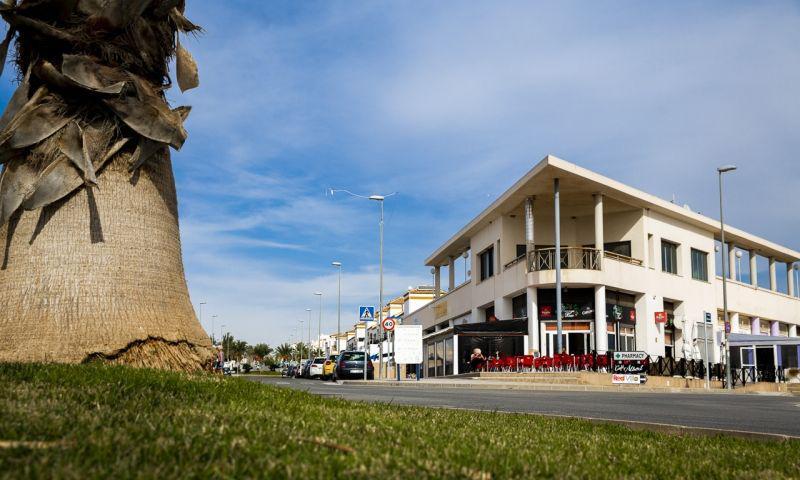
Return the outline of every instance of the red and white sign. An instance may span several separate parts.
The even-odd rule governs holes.
[[[646,382],[646,377],[642,379],[643,375],[633,374],[612,374],[612,384],[640,384]]]
[[[664,311],[658,311],[660,312],[655,312],[655,322],[658,323],[666,323],[667,321],[667,313]]]
[[[383,329],[387,331],[390,331],[394,330],[395,326],[395,319],[392,317],[388,317],[383,320],[382,325]]]

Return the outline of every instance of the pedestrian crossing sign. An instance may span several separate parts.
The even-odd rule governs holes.
[[[359,306],[359,321],[366,322],[370,322],[375,320],[375,306]]]

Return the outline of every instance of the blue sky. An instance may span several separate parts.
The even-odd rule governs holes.
[[[185,41],[200,66],[201,88],[185,93],[170,91],[170,102],[194,106],[187,126],[190,136],[183,149],[173,155],[179,197],[186,272],[194,304],[204,300],[203,323],[208,330],[212,313],[237,337],[274,344],[290,339],[307,307],[317,308],[313,291],[323,291],[323,330],[335,330],[336,275],[330,261],[344,262],[344,324],[352,324],[359,304],[377,304],[377,204],[324,193],[329,186],[367,193],[400,192],[386,202],[386,296],[397,295],[410,285],[431,282],[424,258],[548,152],[659,196],[689,204],[695,210],[716,217],[716,165],[734,162],[740,170],[729,177],[728,223],[800,250],[800,161],[800,9],[796,2],[725,2],[649,4],[638,2],[498,2],[213,1],[189,0],[186,14],[207,31]],[[9,97],[9,74],[3,80],[2,94]]]

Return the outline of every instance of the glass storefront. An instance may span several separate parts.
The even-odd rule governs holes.
[[[608,328],[608,349],[622,351],[636,351],[636,346],[635,334],[636,332],[636,321],[635,298],[633,295],[612,291],[607,291],[606,298],[606,317]]]

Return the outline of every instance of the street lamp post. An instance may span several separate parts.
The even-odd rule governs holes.
[[[340,343],[341,325],[341,283],[342,267],[342,263],[338,261],[335,261],[331,264],[338,269],[338,287],[337,310],[337,331],[335,343],[336,347],[336,355],[341,351]]]
[[[228,352],[227,345],[228,343],[225,339],[223,331],[226,326],[227,325],[223,324],[221,326],[221,335],[222,339],[224,342],[223,347],[223,351],[226,363],[228,360]]]
[[[323,293],[321,292],[316,292],[313,294],[319,297],[319,310],[318,331],[318,337],[317,341],[318,345],[320,345],[321,339],[321,332],[322,310],[322,297]]]
[[[724,257],[725,237],[725,233],[723,207],[723,174],[728,172],[735,171],[737,167],[732,165],[726,165],[718,168],[720,217],[721,237],[722,267],[723,305],[724,336],[725,340],[725,376],[727,389],[732,389],[732,378],[730,364],[729,332],[730,328],[728,315],[727,302],[727,285],[726,262]]]
[[[800,263],[795,263],[793,267],[793,269],[796,275],[795,288],[795,293],[799,298],[800,296]]]
[[[367,197],[362,195],[358,195],[343,189],[331,189],[330,192],[332,195],[338,192],[342,192],[352,196],[379,202],[380,206],[379,239],[379,301],[378,310],[379,314],[378,328],[381,341],[380,364],[382,369],[383,360],[382,347],[384,338],[384,334],[382,326],[383,314],[383,249],[384,227],[384,202],[386,198],[396,194],[396,192],[386,195],[371,195]],[[364,342],[365,352],[365,358],[364,379],[367,380],[367,362],[368,350],[366,340],[366,323],[365,326],[365,338]]]
[[[739,249],[735,251],[735,256],[737,260],[737,279],[740,283],[742,280],[742,269],[741,265],[742,253]]]
[[[203,323],[202,313],[203,305],[207,305],[207,302],[203,301],[199,303],[199,321],[202,327]],[[213,325],[211,331],[211,335],[212,345],[213,343]]]
[[[305,308],[308,313],[308,358],[310,361],[311,357],[310,351],[311,349],[311,315],[312,309],[310,308]]]
[[[464,283],[466,283],[467,279],[467,260],[469,256],[469,253],[470,252],[466,251],[462,254],[462,258],[464,259]]]
[[[212,333],[212,344],[216,344],[215,339],[215,330],[214,319],[217,318],[217,315],[212,315],[211,319],[212,323],[212,329],[211,327]]]
[[[381,338],[381,368],[383,361],[382,347],[385,335],[382,327],[383,313],[383,251],[384,229],[384,204],[385,196],[379,195],[372,195],[368,199],[379,202],[380,208],[379,237],[379,303],[378,307],[379,311],[379,316],[378,327]],[[387,372],[388,370],[388,358],[387,360]],[[366,368],[365,370],[365,377],[366,375]]]
[[[298,348],[298,364],[302,363],[302,355],[303,333],[303,325],[304,321],[301,319],[299,320],[300,326],[300,328],[298,336],[298,343],[300,344],[300,348]]]

